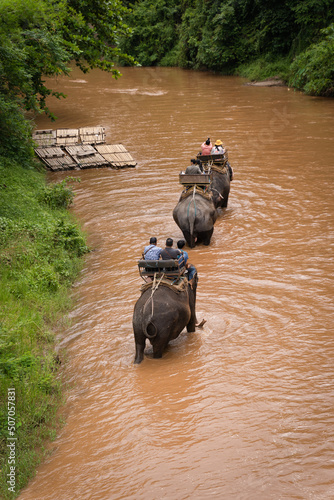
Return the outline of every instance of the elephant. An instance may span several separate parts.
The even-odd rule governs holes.
[[[209,246],[214,228],[214,224],[217,218],[217,214],[216,209],[210,196],[201,194],[195,190],[194,190],[192,195],[185,197],[181,196],[178,203],[173,211],[173,216],[174,220],[181,230],[187,243],[191,248],[195,247],[196,243],[202,243]]]
[[[153,347],[153,358],[161,358],[164,351],[170,341],[178,337],[182,330],[186,327],[188,332],[194,332],[196,324],[196,314],[195,310],[197,281],[197,273],[193,279],[191,285],[186,279],[182,288],[176,288],[163,282],[156,288],[149,287],[145,289],[135,305],[133,316],[133,328],[135,341],[136,351],[134,363],[139,365],[143,359],[146,340],[148,339]]]
[[[214,164],[211,168],[211,172],[212,178],[209,191],[212,193],[212,200],[214,204],[215,208],[226,208],[228,203],[228,199],[230,190],[230,183],[232,179],[233,174],[233,170],[227,161],[223,167]]]

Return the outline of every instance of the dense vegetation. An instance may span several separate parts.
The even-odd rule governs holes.
[[[44,438],[53,436],[56,424],[55,413],[62,396],[58,371],[60,359],[54,352],[54,328],[69,308],[68,290],[81,267],[82,256],[88,251],[84,237],[67,209],[73,198],[73,192],[66,181],[53,185],[45,185],[45,175],[34,168],[24,168],[13,160],[2,159],[0,161],[0,353],[0,393],[1,397],[0,416],[0,498],[13,498],[7,482],[10,469],[8,444],[12,443],[9,430],[14,427],[15,446],[15,492],[17,493],[32,473],[42,454],[36,452],[42,448]],[[8,407],[8,389],[15,389],[15,398]]]
[[[334,0],[328,0],[140,0],[131,2],[125,2],[134,9],[126,18],[128,24],[133,28],[131,36],[123,40],[121,48],[134,56],[143,65],[155,65],[178,66],[194,69],[207,69],[227,74],[237,74],[253,79],[262,79],[278,75],[292,86],[312,95],[334,96]]]
[[[31,134],[33,126],[32,119],[36,113],[46,113],[53,118],[46,101],[48,96],[64,97],[48,88],[45,83],[45,76],[68,75],[68,64],[73,61],[85,72],[94,67],[109,71],[117,78],[120,74],[114,65],[121,63],[133,64],[133,59],[118,49],[118,37],[125,37],[129,31],[121,19],[127,10],[119,0],[1,0],[0,7],[0,402],[0,498],[15,498],[34,472],[36,465],[43,455],[43,443],[54,434],[57,424],[56,412],[62,399],[60,368],[62,358],[55,354],[54,330],[61,328],[65,313],[70,306],[69,290],[81,267],[83,257],[88,250],[84,236],[68,211],[73,199],[73,192],[67,181],[47,186],[44,171],[34,156]]]

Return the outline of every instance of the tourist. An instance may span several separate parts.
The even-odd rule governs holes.
[[[208,138],[201,146],[201,155],[210,155],[212,150],[213,146],[210,140],[210,138]]]
[[[191,285],[193,278],[197,272],[196,268],[193,264],[189,263],[188,262],[188,253],[182,248],[186,245],[184,240],[180,240],[177,242],[177,246],[181,253],[180,257],[179,258],[179,266],[181,267],[183,262],[184,262],[186,269],[187,277]]]
[[[173,239],[171,238],[167,238],[166,241],[166,247],[161,252],[161,258],[164,260],[174,259],[178,259],[179,256],[181,252],[179,251],[181,250],[175,249],[173,247]]]
[[[143,255],[143,259],[148,260],[159,260],[159,259],[161,255],[162,248],[158,247],[157,244],[157,238],[155,237],[151,237],[150,240],[150,245],[145,247],[144,250]]]
[[[190,166],[187,167],[185,171],[185,174],[202,174],[203,172],[203,167],[202,170],[198,163],[198,160],[194,159],[191,159],[190,162],[191,162]]]
[[[222,142],[221,140],[217,140],[215,143],[215,144],[211,151],[211,154],[224,154],[225,152],[225,150],[222,144]]]

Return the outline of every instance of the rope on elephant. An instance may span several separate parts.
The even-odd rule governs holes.
[[[180,201],[185,199],[189,197],[190,195],[194,196],[193,188],[195,187],[195,193],[199,195],[206,199],[211,200],[211,198],[210,194],[207,190],[205,191],[197,185],[192,185],[194,186],[191,186],[184,191],[183,190],[180,197]]]
[[[218,198],[219,197],[223,200],[224,198],[220,192],[216,189],[215,188],[211,188],[211,191],[216,192],[218,194]]]
[[[167,279],[162,276],[163,277],[159,280],[158,285],[154,285],[155,281],[150,282],[146,283],[143,284],[140,289],[141,293],[142,293],[148,289],[154,287],[154,290],[151,295],[151,298],[156,289],[160,286],[168,287],[176,293],[180,293],[186,290],[188,283],[188,281],[186,277],[182,277],[178,282],[179,283],[174,283]]]
[[[211,166],[211,170],[213,170],[220,173],[225,174],[227,173],[227,160],[225,160],[223,161],[225,162],[220,165],[214,164]]]

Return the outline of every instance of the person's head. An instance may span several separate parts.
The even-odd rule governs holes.
[[[167,238],[166,241],[166,246],[168,247],[172,247],[173,245],[173,239],[171,238]]]
[[[210,145],[210,138],[208,138],[205,142],[206,145]]]
[[[222,141],[220,140],[216,140],[215,145],[216,146],[222,146]]]
[[[156,245],[157,241],[157,238],[155,237],[151,237],[150,240],[150,244]]]
[[[189,161],[193,164],[196,164],[197,162],[197,160],[196,159],[192,159]]]
[[[185,241],[183,240],[179,240],[177,243],[177,247],[180,249],[182,249],[185,245]]]

